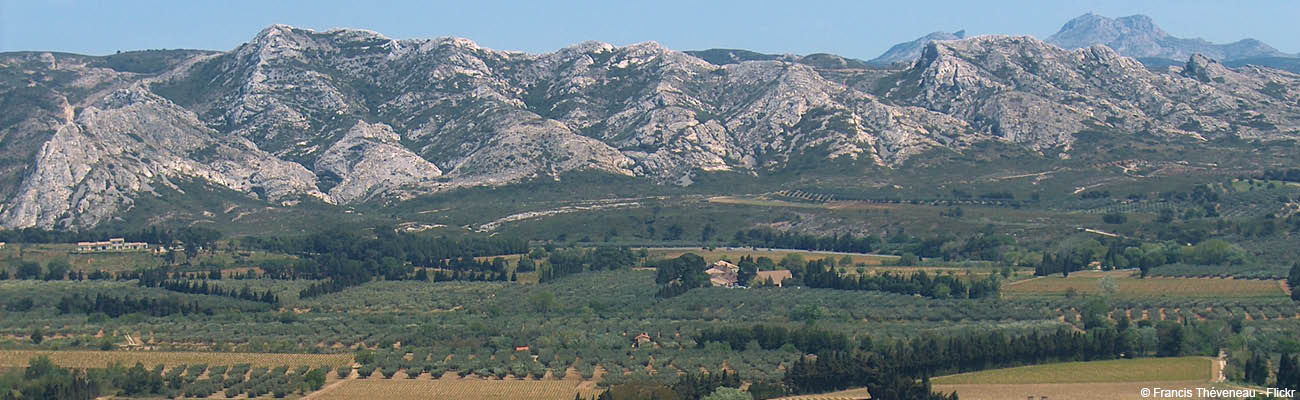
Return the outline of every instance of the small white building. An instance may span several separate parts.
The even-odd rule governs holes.
[[[140,251],[148,249],[148,244],[143,242],[127,242],[122,238],[111,238],[107,241],[89,242],[78,242],[78,249],[82,252],[96,252],[119,251]]]

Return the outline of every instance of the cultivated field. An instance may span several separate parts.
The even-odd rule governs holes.
[[[1156,382],[1091,383],[1045,384],[986,384],[934,385],[932,390],[946,393],[956,391],[962,400],[998,400],[1035,398],[1082,400],[1127,400],[1148,399],[1153,397],[1141,395],[1143,389],[1161,388],[1178,390],[1183,389],[1210,388],[1215,386],[1199,381],[1160,381]]]
[[[575,380],[505,380],[470,378],[457,378],[449,377],[430,379],[427,375],[414,379],[395,378],[391,379],[380,379],[375,376],[365,379],[347,379],[313,394],[307,398],[324,400],[341,399],[381,398],[387,400],[429,399],[506,400],[512,399],[571,400],[577,395],[587,398],[593,397],[600,392],[591,382],[582,382]]]
[[[1212,359],[1202,357],[1181,357],[1061,363],[992,370],[945,376],[932,379],[934,390],[945,392],[956,391],[962,400],[1040,398],[1044,396],[1050,399],[1141,399],[1142,388],[1161,388],[1172,389],[1206,387],[1214,375]]]
[[[869,390],[864,388],[855,388],[846,390],[828,393],[781,397],[777,400],[855,400],[870,399]]]
[[[1171,381],[1207,381],[1211,378],[1212,360],[1204,357],[1180,357],[1178,358],[1151,358],[1059,363],[990,370],[945,376],[933,378],[931,383],[938,384],[1014,384],[1083,383]]]
[[[1078,294],[1090,294],[1099,292],[1099,282],[1103,276],[1110,276],[1118,285],[1117,295],[1127,297],[1278,297],[1286,295],[1276,280],[1241,280],[1222,278],[1184,278],[1150,277],[1143,279],[1136,277],[1134,272],[1126,271],[1101,272],[1097,271],[1083,271],[1070,274],[1068,278],[1055,275],[1031,279],[1003,286],[1002,293],[1008,297],[1043,296],[1065,296],[1071,289]]]
[[[170,366],[184,364],[197,364],[222,365],[250,364],[254,367],[271,367],[285,365],[337,366],[352,363],[352,354],[296,354],[250,353],[184,352],[114,351],[43,351],[21,350],[0,350],[0,368],[26,367],[29,359],[40,356],[47,356],[58,366],[77,368],[101,368],[115,362],[130,366],[138,362],[150,367],[159,364]]]

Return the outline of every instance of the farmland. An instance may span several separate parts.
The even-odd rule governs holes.
[[[1118,286],[1117,296],[1124,297],[1258,297],[1265,298],[1286,296],[1277,280],[1247,280],[1212,278],[1186,278],[1152,277],[1141,279],[1135,276],[1136,271],[1114,271],[1112,272],[1076,272],[1067,277],[1056,275],[1041,277],[1014,283],[1005,287],[1003,292],[1006,297],[1064,296],[1068,293],[1083,294],[1095,294],[1099,292],[1100,281],[1104,277],[1110,277]]]
[[[933,384],[1047,384],[1070,383],[1109,383],[1132,382],[1173,381],[1207,381],[1211,379],[1212,360],[1204,357],[1130,359],[1049,364],[991,370],[938,377],[932,379]]]
[[[518,189],[473,190],[402,205],[416,214],[400,223],[338,226],[291,235],[240,232],[192,254],[75,253],[69,243],[16,243],[0,250],[0,316],[0,368],[16,368],[45,353],[58,365],[81,368],[140,362],[179,387],[149,392],[154,397],[215,389],[238,397],[278,390],[319,398],[391,397],[562,398],[637,389],[691,392],[682,386],[725,372],[736,381],[697,384],[768,388],[761,398],[795,395],[810,399],[864,397],[863,378],[885,370],[911,377],[957,374],[933,380],[937,390],[958,390],[964,398],[1017,398],[1031,392],[1063,399],[1087,387],[1101,398],[1124,398],[1145,382],[1176,385],[1204,383],[1203,358],[1225,351],[1235,372],[1254,351],[1269,356],[1274,367],[1281,353],[1293,352],[1300,311],[1282,288],[1294,232],[1286,215],[1263,218],[1284,188],[1237,191],[1216,185],[1222,217],[1207,217],[1205,201],[1191,199],[1194,181],[1166,183],[1160,190],[1181,191],[1167,196],[1139,186],[1115,186],[1101,196],[1038,192],[1043,186],[1070,191],[1076,187],[1029,185],[1009,177],[995,185],[928,188],[898,199],[899,188],[808,187],[790,197],[759,186],[744,188],[764,195],[679,193],[655,197],[609,190],[635,207],[589,210],[504,223],[489,233],[465,229],[521,212],[579,205],[563,199],[536,200]],[[780,288],[675,287],[699,274],[669,275],[692,259],[698,273],[716,259],[767,258],[745,268],[791,270],[791,284]],[[323,391],[312,394],[298,387],[307,375],[278,368],[335,366],[341,363],[358,367],[332,371]],[[215,382],[177,370],[250,364]],[[47,273],[64,260],[75,272],[113,271],[109,276]],[[843,356],[854,361],[809,369],[809,360]],[[406,218],[357,208],[356,219]],[[1217,253],[1198,252],[1210,238],[1222,241]],[[400,226],[445,225],[422,232],[406,232]],[[1085,365],[1110,373],[1088,377]],[[1000,194],[1004,180],[1019,192]],[[1119,271],[1080,270],[1099,264]],[[1152,273],[1146,280],[1137,277],[1139,265]],[[536,270],[515,273],[522,264]]]
[[[273,367],[283,365],[339,366],[352,363],[351,354],[292,354],[256,353],[183,352],[141,351],[97,351],[75,350],[44,351],[38,350],[0,350],[0,367],[14,368],[25,367],[30,359],[40,356],[46,356],[60,366],[78,368],[101,368],[113,363],[132,365],[139,362],[151,367],[160,364],[171,366],[190,364],[224,365],[249,364],[255,367]]]
[[[1204,357],[1182,357],[1177,358],[1143,359],[1061,363],[991,370],[931,378],[934,390],[942,392],[956,391],[962,399],[996,400],[1046,396],[1050,398],[1087,399],[1141,399],[1140,389],[1156,387],[1175,389],[1182,388],[1210,387],[1212,360]],[[860,388],[828,393],[787,397],[783,399],[798,400],[866,399],[868,390]]]
[[[1182,357],[1176,358],[1136,359],[1060,363],[990,370],[931,378],[935,391],[946,392],[956,391],[962,399],[996,400],[1046,396],[1050,398],[1089,399],[1141,399],[1140,389],[1158,387],[1172,389],[1184,388],[1211,387],[1213,361],[1205,357]],[[867,389],[851,389],[837,392],[789,397],[784,399],[813,400],[850,399],[867,398]]]
[[[1203,357],[1184,357],[1063,363],[991,370],[932,378],[935,390],[948,392],[956,391],[962,399],[1016,399],[1031,396],[1037,397],[1081,399],[1141,399],[1141,389],[1157,387],[1170,389],[1208,387],[1213,375],[1211,359]]]
[[[379,398],[397,400],[439,398],[452,398],[472,400],[519,399],[560,400],[572,400],[576,394],[588,399],[599,393],[593,383],[574,380],[553,380],[543,381],[508,379],[504,380],[469,378],[461,378],[450,376],[431,380],[427,375],[413,379],[396,378],[392,379],[349,379],[319,392],[314,393],[308,398],[321,400],[371,398]]]
[[[1130,400],[1147,399],[1151,397],[1141,395],[1143,389],[1160,388],[1178,390],[1202,388],[1225,388],[1199,381],[1160,381],[1156,382],[1088,383],[1042,384],[937,384],[933,386],[934,390],[942,392],[955,392],[964,400],[996,400],[1032,398],[1094,400]]]

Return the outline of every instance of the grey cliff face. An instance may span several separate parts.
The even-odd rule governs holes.
[[[979,141],[1000,140],[1033,149],[1070,148],[1074,133],[1097,128],[1199,137],[1233,136],[1265,139],[1295,136],[1300,76],[1260,67],[1228,68],[1199,55],[1169,72],[1154,72],[1102,45],[1068,51],[1028,37],[985,37],[925,42],[915,63],[890,69],[862,68],[861,62],[829,55],[767,58],[746,54],[699,53],[713,62],[647,42],[623,47],[591,41],[544,54],[496,51],[456,38],[397,40],[361,30],[312,31],[276,25],[228,53],[180,52],[144,71],[116,69],[97,57],[24,53],[0,55],[0,104],[13,111],[0,121],[0,153],[0,226],[82,228],[99,224],[132,207],[135,199],[181,180],[200,180],[267,201],[289,204],[308,197],[334,205],[407,198],[459,187],[507,184],[583,170],[639,177],[649,182],[686,184],[701,171],[734,171],[755,174],[781,170],[791,159],[842,160],[892,169],[918,153],[937,148],[961,150]]]

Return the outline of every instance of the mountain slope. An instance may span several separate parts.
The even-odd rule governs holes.
[[[958,41],[930,42],[920,59],[882,96],[901,104],[913,105],[961,118],[977,130],[1036,149],[1069,145],[1075,132],[1094,130],[1185,136],[1198,138],[1239,137],[1245,138],[1294,137],[1300,124],[1300,94],[1295,90],[1298,76],[1275,70],[1250,67],[1235,72],[1201,55],[1192,56],[1184,68],[1168,73],[1156,73],[1104,46],[1068,51],[1030,37],[984,36]]]
[[[179,180],[200,180],[266,201],[289,205],[304,200],[340,205],[405,199],[461,187],[503,185],[583,171],[638,177],[648,183],[687,185],[701,172],[731,171],[754,175],[780,173],[789,165],[855,165],[858,171],[897,167],[917,155],[937,148],[960,152],[978,142],[999,141],[1046,153],[1068,152],[1078,132],[1101,130],[1175,137],[1276,139],[1297,137],[1300,76],[1258,67],[1229,68],[1199,55],[1164,72],[1153,72],[1101,45],[1071,52],[1031,38],[996,36],[927,42],[917,62],[892,69],[868,68],[860,61],[824,54],[770,58],[743,51],[676,52],[652,42],[621,47],[590,41],[543,54],[491,50],[459,38],[395,40],[364,30],[311,31],[276,24],[230,52],[178,52],[131,56],[148,62],[107,63],[103,57],[25,53],[0,54],[0,103],[15,111],[0,119],[0,188],[5,188],[0,223],[4,227],[84,228],[108,221],[160,187],[179,191]]]

